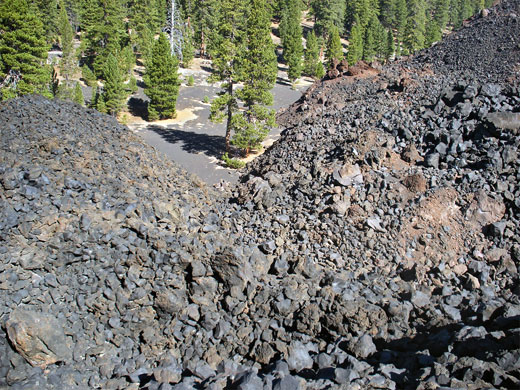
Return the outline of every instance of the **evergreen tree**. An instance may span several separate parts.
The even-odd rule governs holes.
[[[137,47],[142,59],[145,63],[151,55],[152,49],[154,42],[153,34],[151,29],[145,26],[142,31],[138,34],[137,43]]]
[[[146,59],[151,54],[151,50],[154,41],[153,36],[163,26],[158,22],[159,12],[157,8],[158,3],[153,0],[134,0],[130,9],[129,27],[133,32],[132,37],[134,45],[135,44],[137,52],[141,54],[141,58]],[[163,7],[167,7],[164,1]]]
[[[440,28],[436,19],[429,19],[426,26],[425,37],[425,47],[429,47],[430,46],[435,42],[439,41],[442,37],[442,33]]]
[[[345,0],[312,0],[310,4],[312,10],[315,17],[315,26],[316,34],[324,37],[328,32],[329,34],[333,25],[338,29],[338,33],[343,33],[344,22],[345,18]]]
[[[187,26],[184,31],[183,38],[184,38],[183,42],[182,53],[182,64],[184,68],[189,68],[194,57],[193,34],[191,27]]]
[[[376,58],[380,60],[385,58],[386,47],[387,43],[387,33],[384,27],[377,18],[374,18],[374,22],[370,26],[373,30],[375,45],[374,44]]]
[[[434,14],[434,18],[437,25],[440,31],[442,37],[442,32],[446,27],[449,20],[449,12],[450,0],[436,0],[435,5]]]
[[[271,128],[275,126],[275,111],[267,107],[273,104],[273,96],[270,91],[275,85],[277,74],[277,62],[274,45],[270,35],[270,15],[266,0],[252,0],[250,14],[247,21],[246,38],[247,49],[240,69],[243,88],[237,92],[237,96],[243,103],[245,110],[234,115],[233,119],[235,134],[233,138],[233,144],[243,150],[248,154],[250,150],[258,148],[269,132]]]
[[[77,81],[75,84],[73,98],[72,100],[76,103],[82,106],[84,106],[85,105],[83,93],[80,85]]]
[[[404,36],[406,24],[408,16],[408,11],[407,4],[406,0],[396,0],[395,7],[395,24],[394,26],[397,32],[397,36],[396,37],[399,42],[402,42]]]
[[[356,0],[354,4],[354,20],[356,16],[357,16],[362,27],[363,27],[364,31],[370,22],[370,21],[379,16],[379,8],[378,4],[376,0]]]
[[[62,100],[73,100],[74,93],[74,89],[68,84],[70,83],[60,82],[56,79],[53,79],[53,93],[54,97],[55,97]]]
[[[93,87],[97,85],[97,80],[94,74],[87,64],[84,64],[81,68],[82,74],[82,78],[88,86]]]
[[[380,18],[381,22],[385,27],[389,28],[395,25],[396,0],[381,0],[380,13]]]
[[[97,110],[101,112],[103,112],[98,108],[100,101],[101,99],[102,101],[102,94],[100,89],[98,85],[96,83],[96,85],[92,92],[91,99],[89,103],[89,107]]]
[[[109,55],[118,53],[126,44],[129,38],[124,21],[125,11],[123,7],[122,0],[86,0],[83,14],[85,29],[85,51],[91,62],[95,74],[99,77],[103,74],[105,64]]]
[[[62,52],[62,57],[60,65],[60,72],[63,79],[64,89],[72,89],[70,81],[77,69],[75,53],[73,45],[74,32],[69,22],[68,16],[64,5],[61,3],[58,23],[58,27]]]
[[[353,65],[357,63],[362,57],[363,53],[363,29],[360,22],[358,17],[356,16],[354,23],[352,27],[349,39],[349,43],[347,56],[347,60],[349,65]]]
[[[385,60],[388,61],[394,54],[395,50],[394,37],[391,29],[387,30],[387,36],[385,50]]]
[[[92,60],[99,50],[98,49],[101,43],[102,37],[102,32],[98,25],[103,17],[103,10],[101,7],[99,0],[83,0],[80,13],[81,19],[81,28],[83,32],[81,46],[82,51]]]
[[[318,79],[322,77],[324,73],[324,69],[319,57],[320,57],[320,49],[317,38],[312,30],[307,36],[305,55],[304,68],[305,74],[311,77]]]
[[[104,80],[105,78],[104,91],[102,97],[105,106],[108,113],[115,116],[122,108],[125,97],[123,78],[120,72],[118,61],[113,54],[109,54],[104,69]]]
[[[241,56],[243,56],[245,49],[244,45],[247,10],[246,4],[244,0],[222,0],[215,31],[212,38],[211,51],[211,55],[213,59],[213,73],[209,81],[222,81],[221,90],[218,97],[213,100],[211,104],[211,109],[210,120],[219,123],[226,120],[226,131],[225,138],[226,152],[230,152],[230,145],[231,135],[234,125],[233,120],[233,116],[238,109],[238,104],[236,95],[235,86],[240,80],[240,72]]]
[[[147,28],[154,32],[159,30],[164,22],[159,23],[159,10],[157,9],[158,3],[153,0],[133,0],[131,7],[129,9],[129,27],[137,32],[138,35],[145,28]],[[166,1],[161,4],[163,8],[167,6]]]
[[[148,106],[148,119],[152,120],[168,118],[174,118],[176,115],[176,103],[179,89],[178,68],[178,59],[171,53],[168,39],[163,32],[154,44],[150,61],[146,66],[146,72],[144,79],[146,86],[145,93],[150,99]]]
[[[366,30],[365,28],[365,33],[363,47],[363,52],[362,59],[367,62],[369,62],[373,61],[375,53],[375,38],[373,34],[373,30],[369,28],[367,28]]]
[[[48,47],[46,43],[44,26],[38,15],[30,8],[26,0],[9,0],[0,3],[0,79],[8,78],[11,71],[18,75],[22,78],[16,83],[16,89],[13,84],[4,88],[0,91],[3,100],[20,95],[31,93],[38,93],[52,98],[49,87],[51,76],[50,68],[46,64]]]
[[[282,19],[280,25],[280,33],[282,41],[283,51],[284,58],[288,65],[288,74],[289,80],[293,81],[300,77],[302,69],[302,60],[303,52],[301,18],[301,8],[300,0],[287,0],[285,9],[282,14]]]
[[[160,29],[160,28],[164,26],[165,22],[167,19],[168,9],[169,9],[168,5],[168,1],[167,0],[165,5],[165,0],[152,0],[154,4],[153,6],[157,11],[156,16],[154,15],[156,19],[154,25],[155,26]]]
[[[81,2],[74,0],[62,0],[62,3],[65,8],[67,12],[67,15],[74,32],[77,32],[80,24],[81,14],[81,6],[82,6]]]
[[[409,5],[409,14],[406,25],[404,39],[403,39],[405,47],[409,53],[413,53],[425,47],[426,20],[424,0],[410,0]]]
[[[120,70],[124,81],[128,80],[132,76],[132,72],[134,67],[136,63],[136,59],[133,51],[130,45],[126,46],[119,52],[117,57]]]
[[[338,30],[336,26],[332,26],[329,32],[329,37],[327,43],[325,58],[327,62],[327,66],[330,68],[332,65],[334,59],[340,61],[343,59],[343,50]]]
[[[472,0],[461,0],[460,3],[460,20],[461,22],[469,18],[474,14],[475,10],[475,6]]]
[[[220,9],[218,0],[195,0],[194,13],[194,23],[195,41],[199,44],[200,54],[201,57],[206,57],[208,53],[212,50],[213,37],[220,30],[218,24]]]
[[[46,39],[48,43],[56,42],[58,37],[58,31],[59,27],[58,24],[59,16],[57,0],[31,0],[31,4],[29,4],[33,9],[33,11],[39,15],[44,27]],[[7,0],[8,2],[11,0]]]

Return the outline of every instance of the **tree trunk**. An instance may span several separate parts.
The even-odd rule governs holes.
[[[230,151],[231,125],[232,119],[232,111],[233,99],[231,97],[229,102],[228,101],[228,106],[226,130],[225,140],[226,152],[229,153]],[[230,97],[234,96],[233,95],[233,82],[229,81],[228,89],[228,93]]]
[[[206,51],[205,36],[204,31],[202,28],[201,35],[200,53],[200,57],[202,58],[206,58]]]

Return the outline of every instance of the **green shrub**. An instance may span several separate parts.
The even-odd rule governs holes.
[[[187,80],[187,85],[189,86],[193,86],[195,81],[194,82],[194,77],[191,75],[190,75]]]
[[[133,75],[129,77],[131,78],[125,88],[128,93],[131,94],[137,92],[138,88],[137,84],[137,80]]]
[[[203,103],[208,104],[210,103],[210,100],[208,96],[206,94],[203,99]]]
[[[92,87],[96,86],[97,82],[96,76],[95,75],[88,65],[83,65],[82,69],[81,67],[82,73],[82,77],[85,82],[88,86]]]
[[[228,155],[228,153],[225,153],[222,157],[222,159],[226,164],[227,167],[234,169],[239,169],[243,168],[246,164],[245,162],[234,158],[230,158]]]

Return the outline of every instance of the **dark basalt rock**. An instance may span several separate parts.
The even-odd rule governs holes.
[[[68,103],[30,95],[0,105],[0,387],[61,389],[90,388],[122,389],[261,388],[267,389],[386,388],[515,388],[519,386],[518,345],[519,292],[517,284],[520,241],[519,133],[514,125],[520,106],[517,70],[520,31],[518,1],[503,1],[483,18],[476,17],[442,42],[412,58],[376,68],[363,64],[348,69],[348,75],[314,84],[300,101],[279,116],[283,137],[246,168],[241,184],[225,193],[213,191],[158,154],[112,118]],[[30,334],[43,342],[30,350],[45,362],[33,367],[15,341],[16,317],[21,311],[48,325]]]

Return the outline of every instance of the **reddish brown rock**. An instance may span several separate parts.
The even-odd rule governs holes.
[[[46,313],[40,313],[24,309],[17,309],[10,314],[6,325],[7,333],[12,344],[15,348],[32,366],[39,367],[43,369],[49,365],[61,361],[67,361],[71,359],[71,349],[62,327],[60,321],[51,315]]]

